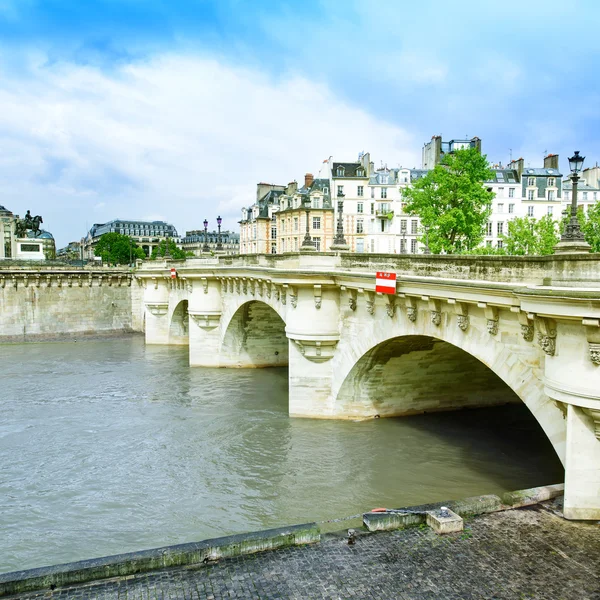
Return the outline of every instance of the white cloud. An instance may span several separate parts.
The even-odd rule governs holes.
[[[238,68],[202,57],[171,54],[124,66],[109,75],[94,68],[66,63],[49,65],[36,58],[25,76],[1,78],[0,87],[0,141],[4,150],[0,158],[0,193],[6,206],[21,215],[28,208],[44,215],[45,223],[62,244],[83,235],[85,222],[163,215],[181,230],[199,228],[206,216],[214,227],[217,213],[222,213],[225,228],[237,228],[239,209],[253,202],[257,181],[284,182],[302,178],[307,171],[317,172],[322,160],[331,155],[343,160],[353,160],[360,150],[370,151],[374,160],[415,166],[418,143],[404,130],[338,100],[327,88],[295,75],[274,80],[257,71]]]

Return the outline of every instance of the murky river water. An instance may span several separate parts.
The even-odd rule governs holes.
[[[345,422],[293,419],[287,417],[287,369],[239,370],[188,368],[186,347],[146,347],[140,337],[118,339],[0,346],[0,572],[202,539],[256,529],[350,515],[378,506],[399,506],[560,482],[564,478],[561,466],[544,435],[523,405],[360,422]]]

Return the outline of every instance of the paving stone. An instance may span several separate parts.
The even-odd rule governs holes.
[[[251,555],[204,566],[173,569],[60,590],[38,592],[19,596],[20,600],[191,600],[256,599],[260,600],[293,599],[389,599],[412,600],[466,599],[523,600],[600,600],[600,528],[598,524],[566,521],[555,514],[556,503],[490,514],[465,521],[465,531],[440,538],[429,529],[417,528],[358,536],[354,546],[350,546],[340,537],[326,535],[320,544]]]

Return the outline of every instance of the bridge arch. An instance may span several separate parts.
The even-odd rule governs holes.
[[[185,299],[178,302],[171,314],[169,326],[169,344],[180,345],[189,345],[189,324],[188,301],[189,300]]]
[[[221,346],[221,366],[255,368],[282,366],[288,366],[288,348],[289,344],[285,330],[285,322],[277,310],[268,303],[257,300],[249,300],[229,308],[229,315],[223,322],[223,334]]]
[[[566,429],[564,415],[556,403],[545,394],[543,379],[543,354],[535,344],[519,342],[518,322],[514,322],[514,335],[495,336],[488,333],[484,320],[482,325],[474,317],[467,332],[461,331],[454,321],[454,316],[444,314],[443,322],[436,327],[424,313],[413,323],[403,314],[386,323],[378,320],[368,330],[340,341],[338,349],[340,359],[335,363],[332,390],[333,414],[349,417],[396,416],[426,412],[495,405],[521,401],[527,406],[546,434],[561,461],[565,463]]]

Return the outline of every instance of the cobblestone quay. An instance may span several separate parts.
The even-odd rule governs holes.
[[[565,521],[560,515],[558,504],[547,504],[490,514],[466,521],[464,532],[440,537],[425,527],[373,534],[359,535],[354,546],[349,546],[343,537],[332,534],[325,536],[320,544],[256,554],[199,567],[172,569],[66,589],[25,594],[18,597],[24,600],[43,599],[113,600],[264,599],[508,599],[589,600],[600,599],[600,527],[598,523]]]

